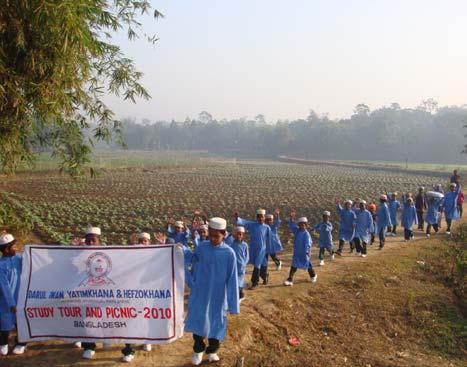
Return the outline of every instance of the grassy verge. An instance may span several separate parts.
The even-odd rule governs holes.
[[[232,365],[243,358],[246,366],[269,366],[276,365],[299,366],[434,366],[461,366],[467,355],[467,329],[465,289],[466,242],[434,239],[420,241],[385,250],[384,256],[377,256],[347,265],[340,266],[336,272],[328,273],[329,279],[313,286],[309,283],[300,283],[291,288],[277,287],[255,299],[252,303],[246,303],[240,317],[231,319],[229,330],[229,359],[225,365]],[[290,337],[298,337],[302,343],[297,347],[291,347],[287,342]]]

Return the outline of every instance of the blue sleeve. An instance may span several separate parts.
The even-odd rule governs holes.
[[[14,296],[9,286],[8,285],[9,283],[4,271],[0,271],[0,298],[3,298],[6,305],[10,308],[14,306],[16,306],[16,302],[14,298]]]
[[[343,209],[343,208],[340,203],[336,205],[336,208],[339,214],[340,216],[342,211]]]
[[[281,221],[279,217],[278,216],[273,224],[274,227],[278,229],[281,223]]]
[[[370,212],[368,216],[369,220],[369,230],[371,231],[374,225],[373,217],[372,216]]]
[[[385,214],[387,218],[388,224],[388,226],[392,226],[393,225],[392,223],[390,214],[389,209],[388,207],[385,207]]]
[[[191,266],[198,261],[198,257],[195,255],[196,251],[199,247],[196,248],[195,253],[193,253],[190,249],[185,246],[183,246],[183,250],[185,263],[184,267],[185,269],[185,281],[188,287],[192,288],[194,282],[192,273],[189,271],[189,267]]]
[[[418,225],[418,218],[417,214],[416,209],[413,205],[411,208],[412,208],[414,219],[414,224],[417,225]]]
[[[168,236],[173,237],[175,236],[175,230],[173,226],[172,225],[168,225],[167,230],[167,232]]]
[[[249,248],[247,244],[245,242],[245,265],[247,265],[249,261]]]
[[[252,221],[246,220],[240,217],[238,217],[237,220],[237,225],[244,226],[249,232],[250,230],[252,225],[256,223]]]
[[[291,220],[289,220],[288,223],[290,229],[295,235],[296,233],[299,229],[298,225],[293,221]]]
[[[236,314],[240,313],[239,306],[238,280],[237,273],[237,265],[235,255],[230,257],[228,265],[228,270],[229,272],[227,280],[227,301],[228,309],[230,314]]]

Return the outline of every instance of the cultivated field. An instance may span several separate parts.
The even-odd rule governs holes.
[[[269,161],[251,161],[223,160],[211,158],[197,159],[184,156],[170,161],[156,156],[153,160],[146,156],[139,162],[133,157],[129,160],[133,166],[129,167],[123,164],[125,158],[115,158],[122,168],[106,169],[95,179],[74,179],[45,172],[25,173],[0,181],[0,189],[3,199],[14,203],[23,217],[33,219],[36,232],[44,241],[68,243],[70,238],[81,233],[90,224],[102,227],[107,243],[126,244],[130,234],[142,230],[150,232],[165,225],[167,216],[191,218],[193,211],[199,207],[209,215],[225,215],[230,221],[232,213],[236,210],[244,217],[251,217],[259,206],[272,210],[279,207],[285,217],[293,207],[301,215],[306,215],[314,222],[318,221],[323,210],[328,209],[335,213],[335,200],[360,197],[372,202],[382,193],[396,191],[401,192],[414,191],[421,185],[429,187],[438,182],[447,182],[449,175],[434,172],[430,175],[407,171],[402,173],[348,166],[329,166],[321,164],[302,165]]]

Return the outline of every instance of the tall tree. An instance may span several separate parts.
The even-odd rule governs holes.
[[[89,154],[96,141],[109,141],[114,133],[120,137],[120,124],[102,100],[103,94],[113,94],[134,102],[137,97],[149,98],[149,94],[140,83],[142,74],[137,71],[132,60],[124,56],[120,49],[112,40],[112,33],[125,30],[130,40],[143,36],[153,43],[158,39],[144,34],[138,17],[151,11],[150,0],[2,0],[0,7],[0,168],[5,172],[14,172],[20,163],[33,162],[35,146],[48,147],[62,161],[61,168],[72,174],[80,173],[84,163],[89,162]],[[86,136],[83,131],[92,127],[91,135]],[[163,15],[154,9],[154,15],[157,19]]]

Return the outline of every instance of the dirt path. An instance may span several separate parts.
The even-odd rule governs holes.
[[[278,333],[282,344],[284,338],[289,332],[284,324],[275,320],[268,312],[268,308],[285,300],[299,300],[305,294],[318,293],[322,290],[330,291],[329,287],[338,274],[344,278],[352,275],[354,266],[363,262],[376,263],[380,257],[391,257],[397,253],[399,257],[402,249],[414,246],[416,242],[426,240],[424,232],[415,231],[415,240],[407,243],[402,239],[400,227],[398,237],[388,237],[384,250],[378,250],[377,242],[368,248],[368,258],[362,258],[348,253],[349,248],[347,244],[342,257],[336,257],[336,261],[330,262],[329,257],[325,257],[326,265],[321,267],[317,266],[317,249],[313,248],[313,262],[318,275],[318,281],[315,285],[310,283],[307,272],[302,270],[296,273],[294,286],[286,288],[282,284],[287,277],[291,260],[291,252],[288,248],[281,257],[283,261],[283,267],[281,271],[276,271],[274,265],[270,262],[270,280],[268,286],[261,286],[255,291],[246,291],[246,299],[241,306],[241,315],[231,318],[229,334],[222,346],[220,356],[229,355],[228,362],[218,363],[219,366],[232,365],[232,354],[252,357],[247,350],[242,350],[242,343],[251,335],[242,335],[242,325],[256,323],[255,327],[266,329],[270,328],[272,333]],[[0,358],[0,366],[14,367],[19,366],[38,366],[57,367],[73,365],[78,366],[113,366],[122,364],[120,350],[122,346],[118,345],[112,346],[109,350],[97,349],[95,359],[89,361],[81,359],[81,350],[73,348],[70,344],[58,342],[31,343],[25,355],[21,356],[10,356]],[[169,345],[155,346],[151,352],[137,351],[135,360],[130,364],[137,367],[148,366],[190,366],[191,351],[192,343],[191,334],[186,334],[183,338]],[[444,230],[431,238],[445,238]],[[269,350],[264,353],[282,353],[278,350]],[[249,280],[252,272],[250,268],[245,279]],[[263,315],[262,321],[258,325],[258,314]],[[287,307],[285,301],[280,307]],[[284,366],[290,365],[286,360]],[[416,365],[425,366],[422,362]],[[399,364],[386,364],[390,366]],[[339,293],[334,295],[339,298]]]

